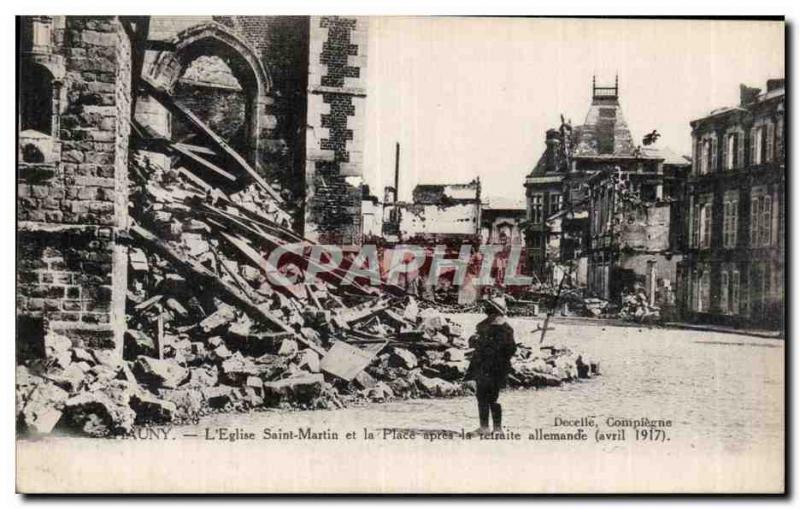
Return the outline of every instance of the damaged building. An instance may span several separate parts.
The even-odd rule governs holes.
[[[526,236],[529,267],[542,281],[557,284],[566,275],[574,285],[585,287],[591,294],[607,300],[618,300],[624,288],[638,282],[647,284],[648,280],[674,281],[675,241],[679,236],[680,207],[676,204],[683,189],[682,182],[690,162],[666,149],[637,146],[621,110],[618,78],[612,86],[598,86],[593,78],[591,106],[582,125],[573,126],[562,118],[560,128],[547,130],[545,151],[525,181],[528,215]],[[626,194],[642,205],[639,216],[628,216],[621,224],[618,216],[620,181],[625,186]]]
[[[366,27],[361,19],[334,17],[286,18],[242,17],[185,18],[18,17],[21,52],[19,58],[17,341],[16,392],[17,430],[39,435],[57,430],[98,437],[131,435],[135,426],[187,422],[212,412],[267,408],[341,408],[350,402],[461,395],[470,349],[461,327],[390,281],[363,280],[348,253],[339,262],[323,261],[320,242],[350,244],[381,225],[377,218],[362,228],[362,198],[378,207],[360,181]],[[480,184],[418,187],[414,200],[433,222],[449,218],[448,232],[476,239],[480,232]],[[515,387],[554,386],[599,372],[566,348],[543,355],[521,346],[514,363]],[[398,227],[425,236],[445,233],[417,226],[409,216]]]
[[[614,170],[595,173],[587,181],[589,200],[590,232],[587,253],[589,257],[588,291],[593,295],[606,300],[620,301],[622,295],[641,288],[644,292],[648,306],[674,306],[674,286],[676,275],[676,265],[683,259],[678,238],[682,229],[683,206],[682,191],[686,171],[691,164],[688,160],[667,150],[644,149],[645,156],[631,165],[616,164]]]
[[[483,244],[498,244],[502,245],[515,244],[524,246],[524,224],[526,220],[526,208],[524,200],[514,200],[503,197],[492,197],[487,199],[482,203],[481,218],[481,238]]]
[[[55,331],[91,348],[121,350],[129,265],[125,240],[129,223],[129,158],[134,151],[151,167],[166,171],[187,171],[224,190],[240,190],[252,181],[287,213],[279,222],[311,240],[345,243],[358,242],[361,228],[361,188],[368,25],[366,19],[351,17],[269,17],[245,16],[181,17],[115,17],[28,16],[18,18],[19,54],[19,97],[17,187],[18,251],[17,294],[19,349],[36,354],[43,350],[45,331]]]
[[[145,55],[143,72],[158,88],[172,93],[177,102],[195,113],[230,146],[241,153],[256,170],[291,205],[295,229],[310,239],[345,244],[358,242],[360,227],[361,182],[363,159],[363,127],[366,96],[366,78],[368,25],[366,19],[330,17],[260,17],[215,16],[207,18],[156,17],[151,20],[148,39],[155,48],[166,46],[170,51],[148,50]],[[156,101],[145,99],[137,106],[136,119],[159,134],[191,145],[192,139],[171,120],[170,112]]]
[[[368,184],[362,184],[361,213],[361,244],[376,243],[382,239],[383,230],[384,210],[383,202],[376,196],[371,193]]]
[[[20,36],[17,177],[17,266],[18,356],[43,355],[44,328],[67,335],[92,348],[116,349],[121,356],[121,342],[124,329],[127,251],[115,241],[127,224],[128,150],[131,114],[132,42],[122,22],[114,18],[73,18],[37,16],[18,19]]]
[[[409,244],[420,247],[425,252],[426,261],[416,274],[407,276],[401,284],[409,293],[418,294],[433,301],[444,302],[457,302],[462,305],[474,303],[480,293],[471,282],[472,276],[468,276],[466,282],[458,287],[453,285],[454,272],[451,268],[444,270],[436,285],[431,285],[428,278],[432,260],[436,252],[443,250],[443,257],[450,259],[458,259],[463,248],[468,248],[475,254],[481,244],[481,224],[482,212],[480,179],[476,179],[468,183],[446,184],[419,184],[412,190],[412,202],[398,201],[396,187],[385,187],[383,211],[383,238],[381,242],[385,254]]]
[[[784,79],[767,80],[765,91],[741,85],[740,104],[715,110],[708,115],[691,122],[695,161],[687,185],[687,219],[684,224],[686,260],[679,268],[679,303],[686,319],[729,325],[780,328],[784,324],[785,282],[786,140],[785,113],[786,96]]]
[[[387,200],[384,206],[384,232],[388,242],[407,242],[423,244],[450,244],[458,246],[464,243],[479,245],[481,233],[481,186],[479,178],[468,183],[460,184],[419,184],[413,189],[411,202],[395,201],[395,193],[393,188],[387,188],[386,192]]]

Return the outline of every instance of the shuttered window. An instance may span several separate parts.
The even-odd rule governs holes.
[[[734,168],[742,168],[745,164],[744,150],[745,144],[745,136],[744,131],[739,131],[741,132],[735,134],[736,160],[734,164]]]
[[[725,149],[723,152],[723,163],[725,169],[730,170],[735,168],[736,148],[736,133],[731,133],[726,136],[726,140]]]
[[[718,145],[716,137],[711,139],[710,150],[711,150],[710,165],[712,171],[716,171],[718,168]]]
[[[773,241],[772,228],[773,230],[772,196],[762,191],[751,194],[750,235],[750,243],[751,247],[766,247],[771,245]]]
[[[702,150],[700,168],[700,174],[703,175],[710,173],[711,155],[711,141],[708,139],[704,139],[702,142]]]
[[[706,203],[706,204],[701,205],[700,214],[700,248],[706,248],[710,247],[711,243],[712,208],[710,204]]]
[[[739,204],[737,191],[725,192],[724,198],[723,219],[723,248],[735,248],[737,243],[738,221],[738,210]]]
[[[702,273],[700,280],[700,286],[699,307],[698,311],[702,312],[706,312],[709,310],[710,298],[710,271],[706,268]]]
[[[757,247],[759,239],[758,238],[760,215],[760,197],[757,195],[751,195],[750,206],[750,247]]]
[[[727,271],[721,271],[720,288],[720,311],[725,314],[729,314],[729,275]]]
[[[765,161],[769,162],[773,161],[774,157],[775,137],[775,128],[774,124],[770,123],[767,125],[766,136],[766,140]]]
[[[543,218],[543,194],[533,194],[531,201],[531,219],[534,224],[542,223]]]
[[[761,220],[759,226],[759,246],[767,246],[771,245],[772,214],[772,199],[770,195],[761,196]]]
[[[729,309],[731,314],[739,314],[740,286],[740,275],[739,271],[734,271],[731,273],[730,290],[730,304]]]
[[[751,128],[750,145],[750,163],[757,166],[763,162],[764,148],[764,130],[762,126]]]

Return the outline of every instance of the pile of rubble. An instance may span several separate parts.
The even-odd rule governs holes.
[[[277,408],[337,408],[362,401],[384,401],[397,398],[446,397],[464,394],[463,380],[471,352],[460,326],[435,309],[389,285],[371,288],[346,279],[343,270],[322,272],[312,281],[303,280],[308,268],[315,263],[302,249],[290,252],[291,263],[271,264],[268,256],[277,247],[310,245],[290,228],[291,218],[277,193],[258,180],[227,194],[185,167],[166,169],[150,163],[147,157],[131,158],[130,217],[129,235],[118,240],[128,245],[129,259],[126,329],[122,351],[87,350],[52,332],[46,336],[46,357],[17,367],[17,401],[19,430],[42,434],[63,428],[98,437],[129,433],[134,425],[192,421],[209,412]],[[547,348],[537,352],[521,346],[512,362],[511,386],[539,388],[598,373],[597,368],[566,350]],[[270,276],[280,276],[291,284],[274,285]]]
[[[261,196],[262,208],[248,208],[246,201],[196,187],[197,180],[183,170],[163,172],[149,167],[141,186],[132,193],[132,216],[137,221],[131,228],[128,302],[122,361],[110,351],[89,351],[73,346],[69,339],[52,334],[46,339],[46,360],[18,367],[17,398],[21,428],[45,434],[57,426],[94,436],[123,435],[139,424],[191,421],[209,412],[275,408],[337,408],[361,401],[384,401],[397,398],[448,397],[464,394],[463,380],[471,352],[461,327],[434,308],[399,292],[343,284],[339,274],[310,283],[302,281],[302,270],[292,275],[288,265],[283,276],[295,278],[293,286],[272,286],[266,274],[269,268],[263,248],[297,240],[280,209]],[[512,363],[511,386],[520,387],[550,386],[598,372],[569,351],[544,348],[539,354],[521,346]]]
[[[362,402],[382,402],[395,399],[449,397],[464,395],[466,388],[460,383],[468,365],[470,352],[459,335],[451,335],[449,343],[434,347],[423,342],[410,342],[407,348],[382,344],[380,349],[364,350],[368,365],[351,378],[336,365],[329,365],[312,348],[302,348],[290,339],[284,339],[267,353],[256,355],[228,344],[218,336],[206,335],[203,341],[188,341],[189,345],[173,344],[164,358],[157,358],[143,335],[129,331],[128,338],[145,350],[135,356],[126,345],[126,355],[134,359],[120,362],[112,351],[96,350],[91,352],[73,345],[69,339],[55,335],[48,336],[46,358],[17,368],[16,404],[19,410],[17,424],[21,432],[39,434],[60,431],[98,437],[129,434],[138,425],[193,422],[207,413],[283,408],[338,408]],[[598,375],[600,367],[565,349],[544,346],[538,355],[530,348],[520,345],[512,363],[509,386],[519,388],[557,386],[565,382]]]
[[[618,319],[643,323],[661,323],[664,312],[664,307],[651,305],[644,290],[640,287],[636,287],[622,296],[621,304],[615,304],[603,299],[584,295],[584,289],[570,288],[563,290],[556,298],[555,289],[551,289],[550,293],[543,292],[516,299],[506,295],[509,305],[509,316],[538,316],[549,313],[566,317],[580,317]],[[554,301],[556,308],[552,308]]]
[[[635,321],[639,323],[654,323],[660,321],[661,316],[659,306],[650,306],[649,300],[643,288],[637,287],[630,292],[622,296],[621,306],[618,313],[618,317],[624,320]]]

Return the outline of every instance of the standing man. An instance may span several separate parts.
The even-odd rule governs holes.
[[[475,433],[482,434],[489,434],[489,417],[491,412],[494,433],[502,433],[502,406],[497,402],[500,390],[504,386],[511,368],[510,361],[516,350],[513,330],[506,320],[507,309],[505,299],[498,295],[484,301],[484,309],[487,317],[477,325],[475,335],[470,338],[470,346],[474,351],[464,380],[475,381],[476,395],[478,404],[480,427]]]

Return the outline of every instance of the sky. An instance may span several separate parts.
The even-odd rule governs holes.
[[[420,183],[456,183],[480,177],[484,196],[523,200],[523,181],[542,153],[546,129],[558,126],[562,112],[575,125],[581,125],[590,105],[592,76],[596,74],[598,85],[613,85],[615,74],[619,74],[620,104],[635,141],[654,128],[662,135],[658,145],[689,156],[692,134],[688,123],[716,108],[739,104],[739,83],[764,88],[767,79],[784,77],[784,25],[779,22],[750,21],[487,18],[433,18],[376,17],[370,19],[364,179],[379,198],[384,186],[394,184],[395,142],[400,142],[400,200],[410,200],[413,187]]]

